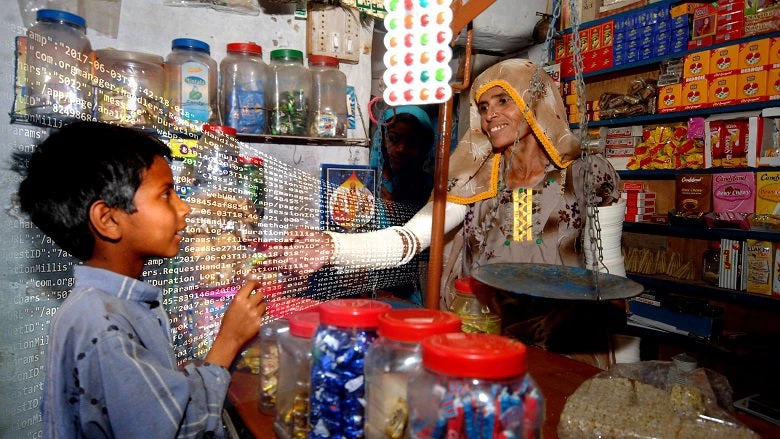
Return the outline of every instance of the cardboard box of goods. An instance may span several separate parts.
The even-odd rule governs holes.
[[[688,48],[688,33],[686,32],[683,36],[679,36],[675,33],[673,33],[670,45],[670,54],[673,54],[686,51]]]
[[[658,96],[657,109],[659,113],[665,113],[675,111],[682,106],[682,84],[674,84],[662,87],[659,91]]]
[[[564,52],[564,57],[568,57],[573,55],[574,51],[572,40],[572,33],[568,33],[563,35],[563,42],[565,53]]]
[[[672,29],[689,28],[689,22],[690,14],[684,14],[676,17],[670,18],[670,25]]]
[[[623,137],[642,136],[642,126],[634,125],[635,126],[621,127],[604,127],[600,129],[600,136],[607,138]]]
[[[721,26],[723,24],[735,22],[744,22],[743,10],[736,10],[731,12],[725,11],[718,11],[717,18],[717,33],[720,33],[722,29]]]
[[[780,172],[776,171],[764,171],[756,173],[756,205],[755,214],[767,214],[780,215]]]
[[[654,41],[654,43],[652,46],[652,57],[657,57],[664,56],[669,54],[671,49],[671,38],[668,33],[663,35],[659,35]]]
[[[681,95],[683,109],[690,110],[704,108],[708,107],[708,102],[709,84],[707,79],[700,79],[698,80],[687,81],[683,83]]]
[[[712,178],[712,182],[713,196],[713,212],[752,213],[755,211],[755,174],[752,172],[734,172],[732,173],[722,173],[714,174]]]
[[[770,41],[769,61],[768,63],[772,69],[780,68],[780,37],[773,37]]]
[[[740,1],[720,0],[717,3],[718,16],[732,12],[738,11],[742,14],[744,12],[745,2],[741,0]]]
[[[768,100],[776,100],[780,99],[780,68],[775,68],[768,71],[767,82],[767,90]]]
[[[776,153],[772,137],[774,133],[770,117],[771,108],[760,111],[754,111],[735,113],[726,113],[711,116],[705,120],[705,168],[723,166],[713,161],[714,156],[719,153],[714,150],[723,146],[713,144],[721,142],[721,131],[718,127],[726,121],[741,120],[746,123],[747,132],[743,133],[746,155],[746,166],[750,167],[767,166],[780,166],[780,156]]]
[[[767,33],[780,31],[780,5],[775,5],[775,6],[763,9],[751,14],[750,15],[746,9],[744,35],[747,36],[759,35]]]
[[[602,46],[602,34],[601,36],[602,26],[600,25],[588,28],[589,46],[590,50],[593,51],[600,49]]]
[[[733,120],[724,120],[710,123],[708,134],[711,139],[712,150],[712,163],[714,167],[722,167],[729,168],[744,167],[748,166],[748,150],[747,146],[748,138],[748,126],[747,121],[740,119]]]
[[[566,50],[565,43],[561,40],[557,40],[555,43],[555,60],[557,61],[561,59],[566,56]]]
[[[699,49],[705,48],[714,44],[714,36],[710,36],[696,40],[689,40],[687,43],[687,48],[689,51]]]
[[[709,87],[709,101],[712,107],[717,107],[726,106],[734,104],[737,98],[737,75],[734,73],[727,76],[723,76],[711,79]]]
[[[738,66],[740,69],[768,65],[770,57],[770,39],[765,38],[755,41],[741,43],[739,49],[739,61]]]
[[[626,208],[639,207],[650,207],[654,208],[656,206],[656,202],[654,198],[646,199],[640,199],[631,197],[633,198],[628,199],[624,199],[626,203]]]
[[[704,4],[694,8],[693,15],[693,29],[692,40],[696,40],[715,35],[716,30],[717,8],[709,4]]]
[[[683,78],[697,78],[710,73],[710,51],[708,50],[693,53],[686,55],[684,61]]]
[[[739,54],[740,44],[734,44],[710,50],[710,73],[714,77],[718,77],[733,74],[733,71],[738,69],[739,61]]]
[[[686,14],[692,14],[697,4],[693,2],[686,2],[670,7],[670,17],[673,18],[679,17]]]
[[[624,219],[627,222],[650,222],[653,215],[651,214],[637,214],[635,215],[626,215]]]
[[[645,207],[628,207],[627,205],[625,213],[626,217],[633,217],[637,215],[642,215],[651,214],[655,213],[655,206]]]
[[[736,240],[726,239],[721,240],[720,268],[719,273],[719,288],[737,289],[737,278],[739,263],[740,242]]]
[[[772,296],[780,296],[780,243],[775,243],[773,248],[774,254],[774,261],[772,273]]]
[[[590,41],[590,27],[585,29],[580,29],[579,33],[580,51],[583,54],[591,50]]]
[[[644,187],[642,183],[630,182],[624,182],[623,187],[621,193],[621,198],[626,200],[627,203],[631,202],[646,201],[644,202],[651,200],[655,201],[656,197],[656,192],[644,192]],[[636,185],[640,185],[641,189],[637,189]]]
[[[747,239],[746,244],[747,291],[750,293],[772,295],[773,248],[772,243],[753,239]]]
[[[613,45],[614,29],[614,22],[610,20],[601,24],[601,28],[600,33],[602,38],[601,47],[609,47]]]
[[[712,209],[712,176],[705,174],[677,174],[675,184],[675,208],[678,213],[709,213]]]
[[[742,73],[737,76],[737,97],[741,103],[749,103],[762,101],[766,100],[768,95],[767,90],[768,72],[766,69],[751,73]]]
[[[724,30],[717,33],[715,37],[715,43],[717,44],[725,42],[737,40],[743,37],[744,29],[742,22],[733,22],[726,25]]]
[[[606,147],[628,147],[632,148],[636,146],[641,140],[637,137],[609,137],[605,139],[605,143]]]
[[[645,198],[644,188],[644,184],[640,182],[623,182],[621,198],[628,198],[626,192],[631,193],[643,193],[641,194],[634,194],[631,196],[635,196],[638,198],[640,195]],[[653,192],[653,198],[656,196]]]

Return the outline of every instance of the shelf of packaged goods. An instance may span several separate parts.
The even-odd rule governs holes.
[[[762,101],[744,104],[740,104],[718,107],[703,108],[694,110],[681,111],[665,113],[638,115],[638,116],[610,119],[588,122],[588,128],[606,126],[621,126],[634,125],[646,123],[665,123],[684,120],[693,117],[707,117],[714,114],[761,110],[765,108],[776,107],[780,104],[775,100]],[[571,129],[577,129],[580,124],[570,124]]]
[[[677,175],[684,174],[706,174],[708,175],[721,173],[740,172],[748,171],[757,172],[773,171],[775,172],[780,171],[780,167],[762,167],[760,168],[717,168],[695,169],[671,169],[649,170],[619,170],[617,172],[621,179],[626,180],[667,180],[674,179]]]
[[[610,15],[581,23],[580,28],[583,29],[589,28],[612,20],[619,19],[626,16],[636,14],[645,10],[652,9],[665,5],[669,5],[670,6],[679,3],[681,3],[685,0],[661,0],[654,2],[648,2],[647,5],[635,8],[622,12]],[[562,31],[563,34],[571,33],[572,29],[571,28],[567,28]]]
[[[350,146],[365,147],[369,146],[369,139],[365,138],[328,138],[293,136],[282,136],[266,134],[238,134],[237,139],[242,142],[249,143],[284,144],[326,146]],[[76,122],[76,120],[69,120],[62,118],[43,116],[39,116],[35,118],[13,113],[9,113],[11,119],[11,123],[16,124],[30,125],[45,128],[60,128],[70,123]],[[162,139],[181,138],[195,138],[199,137],[200,133],[184,133],[174,132],[150,128],[135,128]]]
[[[772,32],[770,33],[762,34],[750,36],[718,43],[707,46],[699,47],[674,53],[616,66],[605,69],[583,73],[584,79],[607,75],[613,76],[616,73],[641,67],[656,65],[666,59],[681,58],[688,54],[715,49],[726,46],[768,38],[776,37],[780,36],[780,32]],[[574,75],[561,78],[562,82],[575,80]]]
[[[780,242],[780,232],[776,232],[757,230],[749,230],[720,228],[690,227],[644,222],[623,222],[623,232],[675,237],[694,239],[710,240],[729,239],[741,240],[752,239]]]
[[[654,290],[665,293],[675,293],[679,295],[736,302],[758,306],[771,309],[780,310],[780,297],[768,295],[757,294],[729,289],[720,288],[708,285],[701,282],[687,282],[677,279],[665,276],[654,276],[631,273],[627,273],[628,278],[641,284],[648,290]]]

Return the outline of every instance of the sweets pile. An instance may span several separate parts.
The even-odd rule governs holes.
[[[642,142],[636,146],[634,156],[630,158],[627,166],[629,170],[678,169],[686,168],[699,169],[704,166],[704,145],[700,139],[688,139],[688,129],[684,126],[669,127],[665,126],[659,126],[654,128],[644,130]]]
[[[655,114],[656,108],[657,84],[655,80],[639,78],[632,81],[626,94],[606,93],[602,94],[599,99],[600,119],[608,119],[622,117],[627,117],[645,114]]]

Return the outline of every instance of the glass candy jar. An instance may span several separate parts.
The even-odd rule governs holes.
[[[364,417],[364,361],[367,350],[377,337],[376,331],[379,321],[379,316],[391,310],[390,304],[377,301],[362,299],[338,299],[320,304],[320,324],[313,341],[309,422],[310,428],[309,439],[315,439],[335,437],[350,438],[363,437]]]
[[[278,388],[276,402],[276,413],[274,421],[274,431],[281,439],[304,439],[308,436],[309,394],[309,389],[311,365],[312,337],[319,324],[319,312],[299,312],[289,317],[289,331],[278,336],[279,358]]]
[[[544,405],[541,392],[526,370],[526,347],[521,343],[508,338],[489,334],[450,333],[428,337],[422,343],[423,367],[409,377],[408,390],[411,438],[440,439],[451,437],[475,439],[497,437],[540,438],[544,415]]]
[[[287,320],[283,319],[277,319],[262,326],[260,330],[260,386],[258,403],[258,407],[261,412],[268,415],[273,414],[275,410],[278,385],[279,364],[280,360],[279,355],[279,350],[277,342],[280,335],[289,331],[289,324]]]
[[[493,292],[487,292],[478,297],[477,294],[483,286],[479,282],[472,278],[459,278],[454,281],[454,285],[456,293],[454,298],[449,308],[450,311],[460,316],[462,320],[462,331],[468,333],[477,333],[500,334],[501,330],[501,319],[493,300],[493,297],[488,297]]]
[[[303,56],[301,51],[288,49],[278,49],[271,52],[271,70],[267,94],[269,101],[269,133],[275,135],[304,136],[308,135],[308,114],[310,102],[311,84],[311,76],[309,71],[303,64]]]
[[[367,439],[401,438],[409,436],[406,427],[408,418],[407,383],[410,374],[420,367],[422,360],[420,343],[425,338],[432,335],[461,331],[461,319],[452,313],[435,310],[421,309],[405,309],[391,311],[379,317],[378,338],[369,348],[365,360],[366,393],[365,434]]]
[[[309,55],[309,64],[312,80],[312,91],[310,123],[310,135],[314,137],[346,137],[347,112],[346,91],[346,75],[338,69],[339,61],[335,57],[316,55]]]

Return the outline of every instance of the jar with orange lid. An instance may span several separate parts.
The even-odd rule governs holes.
[[[438,439],[453,437],[476,439],[499,437],[540,438],[544,415],[544,402],[541,391],[527,371],[526,364],[526,347],[522,343],[508,338],[490,334],[449,333],[429,337],[422,341],[422,368],[411,375],[408,385],[409,421],[410,437]]]
[[[262,60],[262,47],[254,43],[227,43],[227,55],[219,64],[220,91],[219,106],[222,123],[236,129],[239,134],[264,134],[266,125],[265,90],[268,74],[268,67]]]
[[[408,418],[407,385],[409,376],[421,366],[421,343],[424,338],[433,335],[461,331],[461,318],[450,312],[426,309],[398,309],[379,316],[378,338],[367,350],[365,364],[366,390],[366,416],[365,435],[367,439],[375,439],[408,437],[406,426]]]

